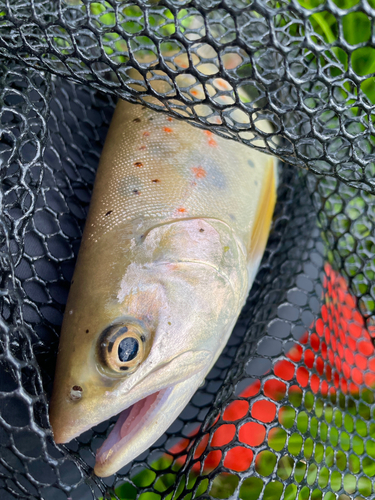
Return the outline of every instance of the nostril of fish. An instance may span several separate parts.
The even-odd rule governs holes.
[[[76,401],[81,399],[83,390],[81,386],[76,385],[74,386],[73,386],[70,392],[70,396],[71,400]]]

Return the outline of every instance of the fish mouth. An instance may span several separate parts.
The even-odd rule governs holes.
[[[153,393],[139,400],[121,412],[117,421],[114,427],[102,445],[97,451],[95,469],[103,467],[114,455],[125,447],[128,443],[148,422],[152,421],[157,414],[159,410],[165,403],[173,389],[173,386],[171,386]]]

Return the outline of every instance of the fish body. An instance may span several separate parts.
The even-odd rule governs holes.
[[[90,207],[63,321],[50,414],[50,419],[56,442],[67,442],[83,432],[117,414],[119,418],[109,436],[97,452],[95,473],[100,476],[110,476],[152,445],[178,416],[202,382],[225,346],[247,296],[266,245],[276,197],[276,160],[247,147],[145,108],[120,101],[116,108],[101,158]]]

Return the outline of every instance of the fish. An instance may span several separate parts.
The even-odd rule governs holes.
[[[116,107],[101,155],[90,206],[63,319],[49,416],[56,444],[69,442],[94,426],[118,415],[117,422],[97,451],[94,473],[102,478],[114,474],[150,447],[177,418],[204,380],[225,346],[244,305],[264,252],[270,229],[276,200],[277,174],[277,159],[234,141],[145,107],[120,100]]]

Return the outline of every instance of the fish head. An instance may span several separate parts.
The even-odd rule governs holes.
[[[235,293],[229,281],[213,266],[191,260],[170,259],[163,241],[145,243],[132,255],[125,259],[118,259],[119,245],[111,245],[112,253],[108,253],[108,242],[103,238],[96,247],[96,262],[91,262],[90,269],[98,269],[93,273],[84,272],[83,266],[77,266],[64,318],[50,412],[50,419],[56,443],[67,442],[96,425],[119,414],[117,422],[96,454],[95,474],[108,477],[151,446],[176,419],[202,382],[226,343],[242,305],[242,298]],[[100,263],[101,247],[106,248],[106,258]],[[164,248],[163,259],[156,253]],[[211,228],[206,223],[205,229],[208,234]],[[215,233],[207,241],[214,241]],[[184,247],[184,239],[179,246]]]

